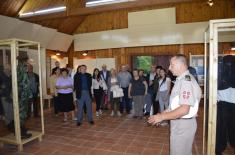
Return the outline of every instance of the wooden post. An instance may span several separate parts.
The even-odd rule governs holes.
[[[19,107],[18,94],[18,90],[17,73],[17,50],[16,52],[17,45],[17,41],[15,40],[13,40],[11,44],[11,59],[12,79],[13,103],[14,119],[15,131],[15,135],[17,144],[21,144],[21,131],[20,126],[19,111]]]

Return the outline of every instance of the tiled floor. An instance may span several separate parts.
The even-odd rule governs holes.
[[[58,117],[54,117],[51,111],[47,111],[45,114],[45,129],[46,133],[42,142],[34,141],[24,145],[24,149],[23,152],[17,152],[16,147],[11,145],[5,145],[4,148],[0,148],[0,155],[169,155],[169,127],[158,127],[148,126],[145,119],[139,120],[131,119],[126,116],[122,116],[121,118],[115,117],[114,118],[109,116],[110,112],[105,112],[103,116],[99,118],[95,118],[95,125],[91,126],[84,119],[84,121],[81,127],[77,127],[75,122],[71,121],[65,122],[62,121],[62,116]],[[197,133],[193,147],[193,155],[202,155],[202,114],[200,111],[198,119],[198,128]],[[36,119],[32,118],[28,123],[28,127],[36,129],[39,125],[40,119]],[[228,149],[226,155],[234,155],[232,151]],[[1,130],[2,134],[3,130]]]

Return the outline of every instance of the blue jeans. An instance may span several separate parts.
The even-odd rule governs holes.
[[[86,108],[88,117],[88,121],[93,121],[92,110],[92,102],[89,91],[82,91],[81,98],[76,101],[78,101],[77,103],[78,109],[77,120],[78,118],[77,122],[81,123],[83,119],[83,106],[86,105]]]
[[[151,109],[152,104],[153,106],[154,96],[154,91],[151,89],[149,89],[147,95],[145,97],[146,110],[145,108],[146,112],[146,113],[150,113]]]

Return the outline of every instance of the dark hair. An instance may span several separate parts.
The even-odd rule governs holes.
[[[83,64],[84,65],[80,65],[80,67],[84,67],[87,68],[87,66]]]
[[[97,79],[96,78],[95,72],[98,71],[97,80],[99,81],[101,77],[100,74],[99,69],[97,68],[95,68],[93,72],[93,79]]]
[[[78,70],[82,67],[81,66],[80,64],[77,68],[77,72],[75,73],[79,73],[80,71]]]
[[[61,69],[58,67],[56,67],[52,69],[52,75],[56,74],[57,69]]]
[[[132,72],[137,71],[139,74],[139,70],[135,68],[135,70],[134,68]]]
[[[68,69],[64,68],[61,69],[61,74],[62,72],[66,72],[68,74],[69,73]]]
[[[164,67],[160,66],[156,66],[156,69],[162,69]]]
[[[167,82],[166,81],[167,75],[165,75],[165,76],[159,87],[161,87],[163,83]],[[166,73],[167,73],[165,69],[163,68],[159,69],[162,70]]]

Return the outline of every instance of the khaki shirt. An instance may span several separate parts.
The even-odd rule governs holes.
[[[171,93],[170,98],[170,107],[169,105],[170,110],[174,110],[179,107],[179,106],[184,104],[189,105],[190,105],[190,109],[188,114],[182,117],[183,118],[191,118],[196,116],[197,114],[200,101],[201,97],[201,89],[194,77],[190,74],[188,70],[178,77],[177,78]]]

